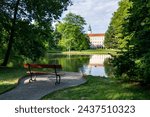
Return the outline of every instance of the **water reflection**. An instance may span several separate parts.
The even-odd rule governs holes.
[[[48,58],[48,63],[51,64],[61,64],[63,66],[63,70],[66,71],[78,72],[82,72],[83,74],[97,76],[107,76],[105,72],[104,61],[105,59],[110,57],[110,55],[61,55],[58,54],[54,55],[49,55]]]
[[[93,55],[90,57],[89,64],[88,65],[84,65],[83,68],[83,73],[87,75],[100,76],[107,76],[106,72],[105,71],[104,62],[106,58],[110,58],[110,55]]]

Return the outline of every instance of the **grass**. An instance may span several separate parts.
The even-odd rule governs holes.
[[[56,53],[69,54],[76,54],[80,55],[83,54],[81,55],[86,54],[109,54],[107,53],[113,54],[117,54],[117,51],[119,50],[113,49],[91,49],[87,50],[75,51],[69,51],[71,52],[67,51],[55,51],[57,50],[49,51],[49,53],[53,54],[51,53]]]
[[[149,87],[141,87],[139,84],[135,83],[130,83],[120,82],[120,81],[107,78],[103,78],[90,76],[88,76],[86,77],[87,81],[86,83],[80,86],[66,89],[57,91],[48,95],[43,97],[42,99],[47,100],[149,100],[150,98],[150,94]]]
[[[26,73],[24,68],[19,68],[15,67],[17,68],[12,67],[14,68],[8,67],[10,68],[6,67],[0,67],[0,94],[1,94],[15,87],[16,86],[19,79],[20,78],[26,74],[24,73]]]
[[[106,54],[110,53],[113,54],[117,54],[115,53],[119,50],[111,49],[91,49],[89,50],[76,51],[72,51],[68,52],[70,51],[64,52],[62,53],[64,54]]]

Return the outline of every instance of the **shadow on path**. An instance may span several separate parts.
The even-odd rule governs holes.
[[[65,72],[65,73],[61,78],[61,83],[59,85],[55,85],[55,76],[51,76],[48,78],[49,77],[45,75],[39,76],[37,77],[37,81],[35,82],[29,83],[29,77],[22,78],[19,83],[17,87],[14,89],[10,91],[0,95],[0,100],[37,100],[46,95],[57,90],[69,87],[71,87],[79,85],[85,83],[86,81],[82,76],[80,73],[70,72]]]

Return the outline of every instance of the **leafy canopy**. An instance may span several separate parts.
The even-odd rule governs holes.
[[[49,43],[51,38],[52,27],[51,25],[53,21],[59,19],[59,18],[64,10],[66,10],[67,6],[72,2],[69,0],[1,0],[0,3],[0,40],[1,44],[0,57],[0,61],[4,60],[2,65],[6,66],[11,55],[16,55],[21,58],[22,58],[22,56],[33,59],[34,58],[38,58],[38,57],[43,54],[40,54],[46,52],[47,43]]]
[[[130,14],[128,10],[132,7],[132,2],[129,1],[131,0],[121,0],[119,3],[119,7],[115,13],[114,13],[110,23],[107,32],[106,30],[105,39],[104,43],[106,48],[121,48],[123,47],[125,43],[124,40],[122,40],[124,37],[124,28],[126,24],[125,22],[128,17]]]
[[[61,34],[61,38],[59,42],[59,46],[64,50],[79,50],[88,49],[89,47],[89,40],[88,36],[84,33],[84,25],[86,25],[86,23],[83,17],[80,16],[72,13],[68,13],[70,14],[67,14],[65,18],[64,17],[63,22],[59,23],[57,27],[58,32]]]
[[[114,58],[112,62],[113,62],[114,67],[115,75],[127,80],[136,80],[141,82],[145,84],[146,83],[150,83],[150,37],[150,1],[148,0],[129,0],[127,1],[131,3],[132,3],[132,7],[130,7],[127,11],[128,14],[126,18],[122,19],[123,22],[125,22],[121,24],[121,27],[124,27],[118,30],[122,36],[122,38],[120,38],[119,37],[118,42],[121,42],[122,47],[121,48],[122,51],[115,57]],[[118,16],[117,19],[118,22],[120,20]],[[122,2],[124,2],[128,0],[122,0]],[[123,8],[118,8],[121,9]]]

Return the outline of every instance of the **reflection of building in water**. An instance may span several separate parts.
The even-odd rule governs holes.
[[[88,67],[89,65],[89,67],[93,66],[97,67],[98,66],[103,66],[104,61],[106,58],[110,58],[110,55],[92,55],[90,59]]]
[[[90,75],[94,74],[96,76],[107,76],[105,73],[104,65],[104,61],[106,58],[110,58],[112,56],[108,55],[92,55],[90,59],[89,63],[85,72],[86,74]]]

